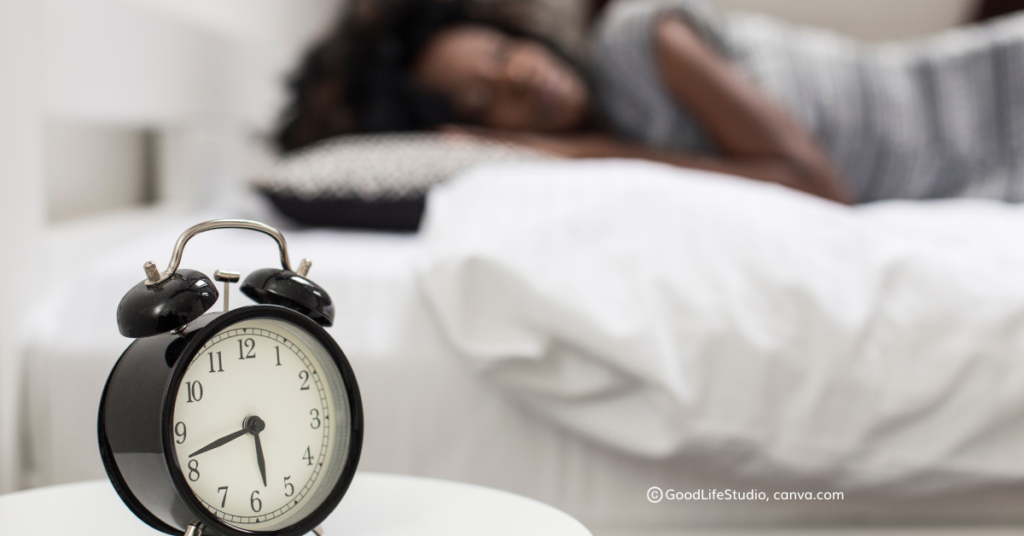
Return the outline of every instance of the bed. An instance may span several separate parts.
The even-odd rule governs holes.
[[[686,528],[780,528],[856,525],[987,525],[1024,523],[1018,500],[1024,490],[1015,463],[1004,466],[1000,475],[967,474],[936,480],[925,470],[862,481],[844,479],[832,468],[800,471],[782,464],[750,464],[749,453],[695,442],[669,453],[646,453],[606,440],[583,420],[576,422],[529,390],[528,371],[511,375],[486,369],[439,299],[437,267],[471,257],[487,266],[487,254],[464,246],[476,242],[452,231],[471,204],[505,222],[516,216],[536,231],[556,222],[531,217],[519,202],[533,200],[552,179],[566,193],[583,177],[599,182],[611,176],[650,177],[679,173],[693,195],[720,187],[750,192],[740,200],[766,199],[769,204],[782,200],[824,211],[818,202],[772,187],[633,163],[581,162],[491,166],[470,172],[432,196],[428,216],[422,234],[395,234],[295,228],[256,201],[243,210],[217,209],[205,212],[139,212],[60,229],[51,236],[49,266],[76,266],[74,278],[51,278],[45,298],[32,310],[24,414],[33,485],[41,485],[104,477],[95,442],[95,411],[107,373],[129,341],[117,333],[113,315],[121,295],[142,277],[141,263],[150,259],[162,263],[179,232],[198,221],[219,217],[245,217],[263,220],[284,230],[293,255],[313,259],[310,277],[330,292],[337,305],[336,325],[330,330],[351,359],[364,398],[367,426],[361,469],[445,478],[508,490],[546,502],[577,517],[596,534],[661,534]],[[209,273],[217,269],[247,271],[276,263],[271,240],[253,233],[227,231],[200,236],[191,242],[181,265]],[[648,501],[647,492],[653,486],[679,491],[718,490],[843,492],[842,501]],[[1006,446],[976,433],[977,442],[963,447],[972,453]],[[496,226],[485,242],[501,245],[516,234]],[[506,189],[514,178],[530,177],[519,200]],[[483,185],[499,185],[486,196],[464,197]],[[492,203],[497,193],[510,204],[505,214]],[[569,196],[550,200],[573,214]],[[566,385],[548,382],[544,387],[555,394]],[[234,307],[248,300],[232,292]],[[911,417],[902,424],[909,429],[920,423]],[[991,215],[1004,209],[980,204]],[[582,196],[592,208],[599,196]],[[965,202],[963,210],[978,208],[977,202]],[[620,196],[622,191],[608,190],[605,196]],[[462,196],[464,211],[453,208]]]

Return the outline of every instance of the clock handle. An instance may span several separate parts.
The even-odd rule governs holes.
[[[246,229],[263,233],[275,239],[279,247],[282,269],[264,268],[251,273],[241,285],[240,291],[258,303],[279,305],[298,311],[324,326],[332,326],[335,307],[326,291],[306,278],[312,263],[304,258],[295,271],[291,270],[285,238],[277,229],[256,221],[239,219],[221,219],[200,223],[186,230],[176,241],[168,267],[161,273],[153,262],[144,263],[146,279],[138,283],[122,298],[117,311],[117,320],[120,334],[134,338],[146,337],[180,328],[205,313],[218,300],[219,294],[210,279],[198,271],[179,268],[184,248],[188,241],[197,234],[214,229]],[[238,281],[238,273],[217,271],[219,281]],[[228,306],[227,293],[229,289],[225,286],[225,312]]]
[[[153,286],[162,283],[171,277],[178,269],[186,243],[196,235],[209,230],[230,228],[251,230],[263,233],[273,238],[279,246],[281,263],[285,270],[292,271],[288,254],[286,241],[283,235],[276,229],[260,222],[241,219],[220,219],[200,223],[186,230],[178,239],[174,247],[168,267],[161,273],[152,261],[145,263],[144,268],[147,276],[146,285]],[[310,263],[304,259],[299,268],[299,275],[305,275],[301,270]]]

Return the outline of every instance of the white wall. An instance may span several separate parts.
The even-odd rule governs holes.
[[[228,114],[258,123],[273,118],[273,100],[282,96],[281,77],[291,66],[299,50],[334,19],[336,0],[45,0],[45,25],[46,105],[48,114],[83,120],[115,121],[127,124],[149,124],[186,119],[193,116]]]
[[[191,27],[203,30],[232,44],[236,51],[230,59],[238,91],[233,92],[236,106],[247,118],[261,125],[268,125],[281,103],[284,94],[280,82],[283,75],[293,68],[299,53],[334,22],[343,0],[119,0],[126,4],[139,6],[151,11],[162,13]]]
[[[740,9],[765,13],[796,22],[829,27],[846,34],[866,40],[880,41],[924,35],[956,25],[967,19],[976,2],[971,0],[712,0],[724,9]]]
[[[18,460],[19,438],[17,424],[21,378],[22,324],[26,309],[41,292],[43,282],[38,279],[40,251],[45,217],[42,174],[42,123],[40,110],[37,36],[40,28],[39,5],[33,0],[0,0],[0,129],[0,493],[13,490],[18,484]]]
[[[60,221],[138,205],[141,176],[139,147],[143,130],[156,132],[159,163],[157,168],[159,201],[185,207],[199,207],[237,190],[244,144],[251,143],[253,132],[269,132],[286,97],[283,81],[302,49],[334,20],[339,0],[44,0],[43,44],[46,166],[51,221]]]

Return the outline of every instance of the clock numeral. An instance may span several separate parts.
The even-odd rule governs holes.
[[[210,373],[221,372],[225,371],[223,370],[221,352],[217,351],[216,354],[216,369],[214,363],[214,353],[212,352],[208,353],[210,361]]]
[[[178,444],[182,444],[185,442],[187,435],[187,428],[184,422],[177,422],[174,427],[174,435],[180,438],[174,442]]]
[[[201,383],[198,381],[194,381],[192,382],[185,382],[187,395],[188,397],[187,403],[196,402],[201,401],[203,394],[203,389]]]
[[[222,490],[224,494],[222,498],[221,508],[224,508],[226,503],[226,498],[228,490],[228,486],[217,487],[217,491],[219,494]]]
[[[262,501],[258,498],[259,492],[254,490],[250,497],[250,503],[251,507],[254,512],[259,512],[262,507]]]
[[[247,338],[239,341],[239,345],[240,355],[239,360],[250,359],[256,358],[255,351],[255,341],[251,338]]]
[[[310,375],[308,371],[302,370],[304,371],[300,371],[299,376],[300,379],[303,380],[302,387],[301,385],[300,390],[309,390],[308,382]]]
[[[188,465],[189,471],[188,476],[189,480],[195,482],[200,478],[200,473],[198,470],[198,460],[193,459],[189,461]]]
[[[279,346],[275,346],[276,356],[276,366],[281,366],[280,357],[280,353]]]
[[[284,486],[287,491],[283,494],[287,497],[290,497],[294,495],[294,485],[288,482],[291,477],[287,475],[284,479]]]
[[[321,426],[321,422],[319,418],[319,411],[316,409],[312,409],[309,413],[313,416],[312,421],[310,424],[312,429],[317,429]]]
[[[311,454],[311,451],[309,446],[307,446],[307,448],[305,452],[305,454],[302,458],[302,459],[307,460],[307,465],[309,466],[313,465],[313,458]]]

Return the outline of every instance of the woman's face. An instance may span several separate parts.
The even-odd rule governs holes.
[[[488,26],[467,24],[442,30],[428,42],[413,68],[413,76],[424,87],[445,96],[460,115],[474,122],[494,128],[548,132],[566,131],[579,127],[586,119],[589,96],[587,87],[578,73],[563,60],[542,44],[531,40],[512,37]]]

